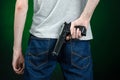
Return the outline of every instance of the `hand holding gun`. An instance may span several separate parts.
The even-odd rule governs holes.
[[[59,37],[55,45],[55,47],[52,53],[54,55],[58,56],[63,44],[66,42],[66,36],[70,35],[70,29],[71,23],[67,23],[65,22],[62,27],[62,29]],[[86,30],[85,26],[75,26],[76,29],[80,28],[78,29],[81,31],[81,35],[84,36],[86,36]]]

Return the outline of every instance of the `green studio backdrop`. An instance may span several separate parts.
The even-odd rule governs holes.
[[[120,1],[118,0],[101,0],[95,11],[91,21],[92,29],[94,38],[91,42],[91,46],[93,61],[94,66],[93,67],[94,75],[94,79],[97,80],[110,80],[108,79],[119,80],[116,78],[119,78],[120,64],[119,59],[120,61],[120,45],[119,32],[120,28],[119,23],[119,5]],[[11,64],[12,60],[13,40],[13,27],[14,15],[15,1],[17,0],[1,0],[0,3],[0,80],[20,80],[21,76],[16,75],[13,71]],[[29,8],[26,22],[25,27],[23,38],[23,44],[22,42],[23,49],[23,53],[25,53],[26,48],[28,40],[29,34],[29,29],[31,25],[32,21],[33,9],[33,0],[29,0]],[[51,80],[63,80],[63,76],[60,68],[58,64],[55,70],[52,75]]]

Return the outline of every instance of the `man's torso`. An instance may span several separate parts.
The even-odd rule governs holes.
[[[31,29],[30,28],[30,33],[38,37],[43,38],[58,38],[61,28],[61,26],[64,22],[68,22],[68,23],[73,21],[79,18],[86,4],[87,0],[34,0],[34,10],[33,21]],[[83,40],[85,40],[92,39],[92,35],[90,27],[90,24],[87,31],[87,36],[85,37],[80,38]]]

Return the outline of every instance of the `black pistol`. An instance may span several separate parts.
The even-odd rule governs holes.
[[[70,35],[70,29],[71,23],[67,23],[65,22],[62,27],[61,34],[60,32],[59,38],[58,38],[53,51],[52,54],[58,56],[59,53],[62,47],[62,46],[66,41],[66,36]],[[81,35],[84,36],[86,36],[86,28],[83,26],[75,26],[76,30],[78,27],[81,32]]]

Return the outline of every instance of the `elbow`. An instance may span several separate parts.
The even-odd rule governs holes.
[[[98,4],[100,1],[101,0],[91,0],[91,2]]]
[[[28,4],[21,1],[17,2],[16,3],[16,10],[18,11],[27,12],[28,8]]]
[[[100,1],[101,0],[98,0],[98,4]]]
[[[100,1],[101,0],[96,0],[97,5]]]

